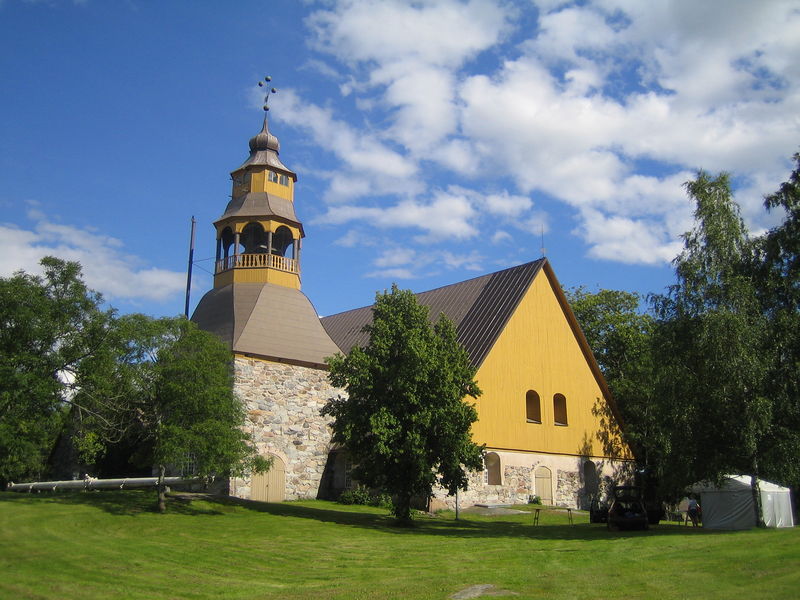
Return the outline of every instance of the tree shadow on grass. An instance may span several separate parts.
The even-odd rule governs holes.
[[[8,492],[0,494],[0,502],[6,501],[10,503],[39,503],[63,505],[80,505],[94,507],[114,515],[132,516],[157,512],[157,495],[155,490],[91,490],[87,491],[70,491],[31,493],[24,494]],[[224,510],[215,502],[198,502],[182,497],[171,497],[168,501],[168,513],[187,515],[222,515],[229,511]]]
[[[399,535],[430,535],[461,538],[494,538],[501,537],[528,538],[534,540],[612,540],[629,537],[666,536],[729,533],[695,528],[686,528],[676,525],[658,525],[647,531],[608,531],[605,524],[578,523],[574,525],[564,524],[532,524],[533,514],[528,512],[511,516],[487,517],[462,516],[457,522],[451,514],[446,517],[427,515],[415,518],[412,526],[400,526],[391,515],[373,508],[348,508],[332,503],[316,501],[314,506],[293,502],[269,503],[227,497],[214,499],[220,504],[238,506],[244,509],[276,516],[309,519],[327,523],[378,530]],[[549,514],[554,520],[562,521],[566,518],[557,511],[545,512],[545,520]]]
[[[463,516],[456,522],[451,513],[446,516],[421,516],[415,519],[412,527],[398,526],[388,511],[367,507],[347,507],[330,502],[314,501],[314,507],[300,502],[268,503],[228,497],[186,496],[180,494],[169,498],[167,513],[194,516],[223,516],[234,512],[247,511],[280,517],[307,519],[350,527],[375,530],[397,535],[419,535],[455,538],[526,538],[532,540],[615,540],[628,537],[679,536],[707,534],[723,535],[729,532],[684,527],[680,525],[656,525],[648,531],[608,531],[604,524],[577,523],[573,525],[563,524],[564,516],[556,511],[545,511],[542,516],[544,524],[532,525],[533,516],[530,512],[495,517]],[[115,515],[128,516],[155,512],[156,496],[153,490],[99,490],[86,492],[69,492],[23,495],[8,493],[0,494],[0,502],[44,503],[91,506]],[[556,523],[547,524],[549,518]]]

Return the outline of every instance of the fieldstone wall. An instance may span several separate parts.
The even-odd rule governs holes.
[[[573,508],[579,508],[579,494],[583,487],[580,473],[576,471],[557,470],[557,481],[553,491],[555,505]]]
[[[534,495],[534,473],[537,466],[547,466],[552,474],[553,503],[558,506],[580,508],[586,492],[582,472],[584,460],[580,457],[570,457],[528,453],[496,452],[501,458],[502,478],[502,485],[489,485],[484,471],[468,473],[468,490],[459,492],[459,505],[463,508],[477,504],[523,504],[529,501],[530,496]],[[601,488],[607,487],[612,482],[623,482],[627,480],[627,472],[630,467],[627,461],[604,460],[594,462],[599,474],[603,478]],[[455,508],[455,496],[447,496],[446,490],[435,488],[430,509]]]
[[[485,482],[486,478],[483,471],[468,473],[468,490],[459,492],[459,504],[462,508],[478,504],[526,504],[533,489],[531,468],[518,466],[504,466],[503,471],[502,485],[490,485]],[[455,509],[455,496],[447,496],[447,490],[435,488],[431,505],[433,510],[440,508]]]
[[[329,399],[343,392],[329,384],[326,370],[265,361],[257,359],[237,356],[234,360],[234,391],[245,407],[247,414],[245,430],[250,433],[260,454],[273,454],[281,458],[285,465],[286,481],[285,496],[287,500],[316,498],[330,449],[330,418],[321,416],[320,411]],[[238,497],[250,498],[250,483],[248,479],[233,479],[230,486],[230,493]]]

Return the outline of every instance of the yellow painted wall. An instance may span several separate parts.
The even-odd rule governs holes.
[[[294,181],[290,176],[288,179],[288,185],[282,185],[268,180],[268,171],[254,171],[250,173],[250,190],[254,192],[266,192],[293,201],[293,189]]]
[[[300,277],[296,274],[269,268],[238,268],[227,270],[214,276],[214,287],[219,288],[234,282],[239,283],[271,283],[297,289],[301,289]]]
[[[473,426],[474,441],[498,449],[579,455],[589,448],[592,456],[606,456],[605,445],[597,438],[601,420],[591,413],[596,403],[606,404],[603,393],[586,360],[557,298],[546,271],[541,270],[475,376],[483,393],[476,401],[479,419]],[[541,398],[542,424],[526,422],[526,394],[528,390],[535,390]],[[553,397],[556,393],[566,396],[568,426],[553,425]]]

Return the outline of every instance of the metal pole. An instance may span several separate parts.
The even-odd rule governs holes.
[[[187,319],[189,316],[189,311],[192,273],[194,248],[195,242],[195,231],[196,221],[194,216],[192,216],[191,223],[190,245],[188,258],[187,281],[186,285],[185,308],[184,314]]]

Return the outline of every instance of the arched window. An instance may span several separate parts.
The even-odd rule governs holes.
[[[267,235],[260,223],[248,223],[243,229],[240,235],[240,242],[244,247],[244,254],[260,254],[267,253]]]
[[[492,452],[485,455],[485,482],[489,485],[502,485],[501,472],[501,464],[499,456],[496,453]]]
[[[568,425],[567,412],[567,405],[565,396],[561,394],[555,394],[553,398],[554,424],[564,426]]]
[[[536,423],[540,424],[542,422],[541,417],[541,407],[540,398],[537,392],[530,390],[526,393],[526,419],[528,423]]]
[[[223,252],[223,257],[226,258],[229,256],[235,254],[232,250],[235,240],[234,233],[230,227],[225,227],[221,234],[220,241],[221,239],[221,248]]]
[[[590,460],[586,460],[583,465],[584,497],[585,504],[590,504],[592,500],[597,497],[599,490],[599,478],[597,468],[594,462]]]
[[[281,256],[285,256],[287,248],[291,246],[294,240],[293,239],[291,231],[288,227],[280,225],[273,235],[272,246],[272,254]]]

